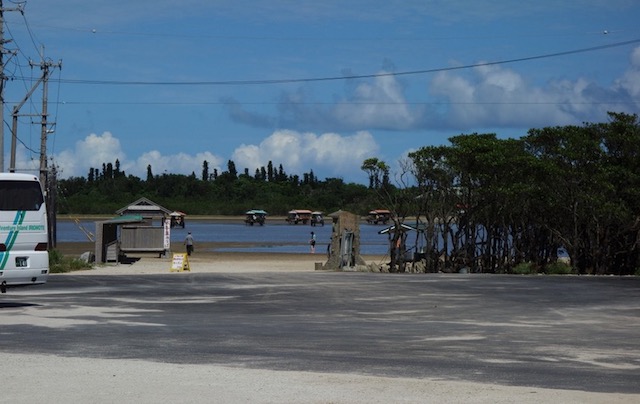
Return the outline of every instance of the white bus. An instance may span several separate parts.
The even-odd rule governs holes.
[[[7,287],[41,284],[46,282],[49,272],[48,239],[48,231],[46,205],[41,185],[37,177],[29,174],[9,173],[0,173],[0,291],[5,294]]]

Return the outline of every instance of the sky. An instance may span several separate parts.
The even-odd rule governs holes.
[[[410,152],[424,146],[449,144],[448,139],[461,134],[494,133],[500,138],[520,138],[530,129],[607,121],[607,111],[638,113],[640,102],[640,3],[636,0],[540,0],[532,3],[507,0],[180,0],[55,0],[31,0],[24,2],[3,0],[5,53],[4,170],[8,172],[12,111],[33,88],[37,88],[19,111],[16,172],[39,168],[43,85],[38,83],[44,63],[49,66],[46,149],[49,165],[56,165],[62,178],[86,176],[90,170],[118,160],[121,170],[144,179],[150,164],[154,175],[169,173],[201,176],[204,160],[212,170],[225,171],[231,159],[239,172],[255,173],[256,168],[282,165],[286,173],[300,175],[312,171],[318,179],[341,178],[347,182],[368,183],[367,175],[360,168],[364,159],[375,157],[395,168]],[[13,11],[21,3],[24,12]]]

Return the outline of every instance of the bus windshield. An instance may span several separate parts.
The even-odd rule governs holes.
[[[38,211],[44,202],[42,192],[39,183],[34,181],[0,181],[0,211]]]

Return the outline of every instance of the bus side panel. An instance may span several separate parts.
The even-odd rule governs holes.
[[[0,223],[0,243],[4,243],[6,251],[0,251],[0,282],[10,286],[37,284],[42,284],[46,282],[49,272],[49,256],[46,248],[42,251],[35,251],[38,244],[46,246],[48,239],[47,230],[46,208],[44,204],[36,211],[22,211],[14,212],[14,217],[10,217],[9,212],[2,212],[2,219]]]

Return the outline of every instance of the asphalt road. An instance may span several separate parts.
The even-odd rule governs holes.
[[[133,359],[180,364],[217,364],[260,369],[325,372],[467,381],[495,384],[614,393],[640,393],[640,278],[465,275],[411,275],[356,273],[310,272],[306,273],[254,273],[250,274],[182,273],[129,276],[52,275],[46,285],[17,289],[0,296],[0,352],[43,354],[89,358]]]

